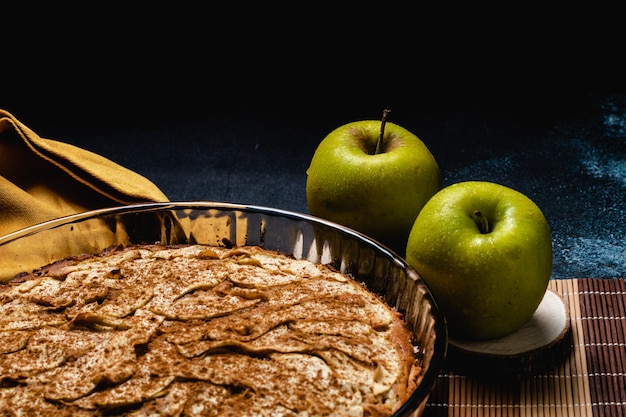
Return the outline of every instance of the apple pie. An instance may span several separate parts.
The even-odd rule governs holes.
[[[410,333],[400,314],[351,277],[328,266],[254,246],[228,248],[192,244],[168,246],[154,244],[111,248],[101,253],[65,259],[18,276],[0,287],[0,415],[57,416],[293,416],[298,415],[389,416],[406,400],[415,387],[419,370]]]

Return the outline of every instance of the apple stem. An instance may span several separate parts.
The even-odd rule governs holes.
[[[488,220],[479,210],[475,210],[472,214],[472,218],[476,224],[481,234],[486,234],[490,232]]]
[[[384,133],[387,116],[387,115],[392,111],[388,109],[384,109],[381,121],[380,133],[376,146],[375,154],[379,154],[381,152],[381,148],[383,144],[384,137]]]

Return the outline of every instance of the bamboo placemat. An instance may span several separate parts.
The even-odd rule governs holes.
[[[572,351],[568,358],[556,369],[549,373],[537,375],[523,381],[497,382],[468,377],[446,370],[438,378],[437,385],[429,398],[424,416],[469,417],[498,416],[531,417],[551,416],[556,417],[626,417],[626,280],[621,279],[581,279],[551,280],[548,287],[561,295],[569,307],[572,332]]]

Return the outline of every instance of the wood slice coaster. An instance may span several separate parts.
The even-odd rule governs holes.
[[[513,333],[501,338],[483,341],[458,340],[450,336],[446,365],[449,370],[459,374],[490,379],[514,379],[521,380],[537,374],[548,372],[558,366],[569,354],[572,348],[572,335],[570,323],[569,310],[561,296],[548,288],[543,299],[531,319],[519,329]]]

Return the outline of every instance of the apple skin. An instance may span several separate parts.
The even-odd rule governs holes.
[[[450,336],[459,338],[484,340],[502,337],[515,331],[531,318],[546,292],[552,270],[552,244],[549,226],[540,208],[524,194],[503,185],[481,181],[466,181],[444,187],[428,201],[416,219],[408,239],[406,260],[423,278],[447,319]],[[489,232],[482,234],[476,209],[487,219]]]
[[[306,196],[310,214],[332,221],[356,230],[374,239],[403,256],[410,230],[421,208],[441,187],[440,173],[438,164],[428,148],[415,134],[394,123],[386,122],[383,143],[379,153],[375,154],[376,145],[380,135],[381,121],[364,120],[347,123],[330,132],[319,144],[307,169]]]

